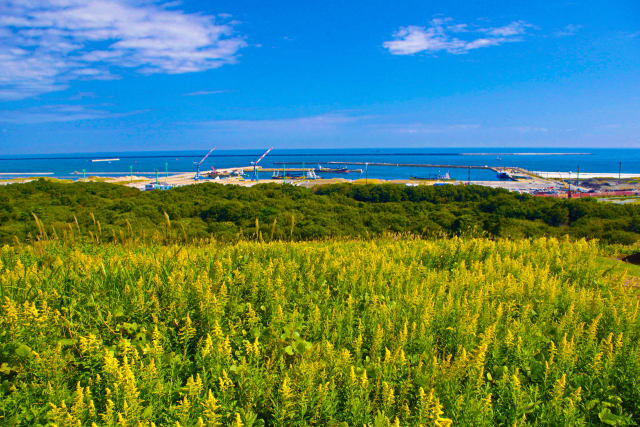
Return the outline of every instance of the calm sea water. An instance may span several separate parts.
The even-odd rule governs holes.
[[[602,149],[478,148],[413,148],[401,149],[388,148],[380,149],[273,150],[260,164],[264,167],[282,167],[278,162],[304,162],[306,167],[329,166],[326,162],[355,162],[465,165],[516,166],[535,171],[576,171],[579,165],[581,172],[617,172],[620,166],[623,173],[640,173],[640,149]],[[0,155],[0,178],[7,178],[44,173],[49,176],[67,179],[80,179],[84,170],[87,175],[118,176],[132,172],[138,175],[154,175],[157,169],[159,174],[195,171],[194,163],[200,160],[207,151],[157,151],[153,152],[115,152],[36,155]],[[442,168],[391,167],[368,165],[367,172],[368,178],[405,179],[411,176],[426,177],[448,173],[454,179],[467,180],[468,169]],[[262,154],[259,150],[217,150],[201,165],[201,171],[219,168],[247,166]],[[495,172],[471,169],[471,180],[496,180]],[[364,178],[365,174],[349,173],[350,174],[322,175],[353,179]],[[117,158],[121,160],[108,162],[91,162],[92,159]],[[350,165],[350,169],[359,169],[365,166]],[[271,173],[263,173],[264,178],[270,177]]]

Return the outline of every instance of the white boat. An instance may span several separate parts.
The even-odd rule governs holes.
[[[121,159],[117,158],[111,158],[109,159],[92,159],[91,162],[107,162],[118,161]]]

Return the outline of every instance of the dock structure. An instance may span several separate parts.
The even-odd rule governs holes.
[[[314,168],[293,168],[287,167],[285,172],[308,172],[314,170]],[[284,170],[281,168],[264,168],[264,167],[259,170],[262,172],[281,172]]]
[[[470,171],[472,169],[493,171],[497,173],[501,171],[506,171],[514,175],[518,175],[538,178],[538,175],[520,167],[495,166],[483,165],[448,164],[434,164],[412,163],[371,162],[337,161],[324,161],[322,162],[274,162],[273,165],[298,165],[308,163],[314,163],[330,165],[357,166],[362,166],[366,167],[371,166],[400,167],[436,168],[443,169],[466,169]],[[363,171],[360,169],[356,171]]]
[[[412,164],[400,163],[378,162],[364,162],[342,161],[324,161],[317,163],[330,165],[343,165],[372,166],[403,167],[413,167],[436,168],[448,168],[471,169],[480,169],[496,171],[503,168],[485,165],[437,164]],[[304,162],[273,162],[274,165],[279,164],[294,165],[301,164]],[[317,162],[305,162],[308,163],[315,163]]]
[[[449,164],[415,164],[379,162],[345,162],[329,161],[324,164],[346,165],[373,166],[407,167],[415,167],[452,169],[456,168],[461,169],[479,169],[496,171],[501,168],[485,165],[471,165]]]

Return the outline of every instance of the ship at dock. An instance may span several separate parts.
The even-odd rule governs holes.
[[[410,176],[410,180],[429,180],[434,181],[432,180],[446,181],[451,180],[451,178],[449,172],[444,173],[446,174],[440,174],[440,173],[432,175],[424,176]]]
[[[502,169],[501,169],[497,171],[496,175],[499,180],[514,180],[513,175],[512,177],[511,173],[506,170]]]
[[[331,167],[323,167],[322,165],[318,164],[317,169],[316,167],[315,172],[320,173],[325,173],[344,174],[352,172],[359,173],[363,173],[362,169],[350,169],[345,166]]]
[[[272,179],[290,179],[294,180],[309,179],[318,179],[320,178],[313,169],[309,169],[301,172],[285,172],[281,173],[280,171],[275,171],[272,175]]]

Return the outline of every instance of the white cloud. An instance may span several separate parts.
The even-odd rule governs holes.
[[[238,51],[247,44],[234,30],[234,23],[225,15],[214,16],[177,10],[173,4],[149,0],[0,0],[0,99],[19,99],[66,88],[69,81],[76,79],[114,79],[126,68],[142,74],[168,73],[173,74],[210,70],[235,61]]]
[[[404,134],[447,134],[457,132],[471,131],[479,129],[481,125],[468,123],[452,124],[417,123],[386,123],[382,124],[375,124],[371,126],[373,129],[381,131]]]
[[[453,54],[464,54],[471,50],[485,47],[494,46],[509,42],[520,41],[522,35],[526,34],[527,29],[533,26],[523,21],[514,21],[505,26],[497,27],[482,28],[467,24],[453,24],[451,18],[436,18],[431,21],[429,27],[413,26],[402,27],[393,34],[394,40],[384,42],[383,46],[395,55],[410,55],[422,52],[434,52],[443,51]],[[467,36],[462,39],[462,35]]]
[[[279,135],[302,135],[306,137],[312,135],[341,134],[352,132],[362,135],[412,135],[463,134],[481,129],[480,124],[468,123],[442,123],[400,122],[394,121],[384,116],[339,111],[330,113],[303,117],[250,120],[215,120],[198,123],[208,129],[218,132],[238,134]]]
[[[116,113],[106,110],[100,106],[88,106],[80,105],[65,104],[61,105],[50,105],[32,108],[20,111],[10,110],[4,111],[0,110],[0,123],[23,124],[32,124],[62,122],[70,122],[86,120],[94,120],[116,118],[142,113],[144,111],[137,111],[125,113]]]
[[[563,37],[572,36],[576,34],[582,29],[581,25],[580,25],[571,24],[567,25],[561,30],[554,33],[555,37]]]
[[[200,91],[196,91],[188,93],[183,94],[183,96],[200,96],[211,95],[220,94],[228,92],[227,90],[204,90]]]
[[[91,92],[78,92],[77,94],[70,97],[69,99],[72,100],[80,100],[84,98],[90,98],[92,99],[97,97],[95,93]]]
[[[531,25],[521,20],[515,21],[507,25],[500,27],[488,28],[480,30],[480,31],[492,36],[507,37],[520,35],[525,33],[528,27],[531,27]]]
[[[533,126],[516,126],[514,127],[509,127],[505,128],[508,130],[512,130],[521,133],[544,133],[548,132],[549,129],[545,127]]]
[[[237,131],[242,130],[290,132],[326,130],[333,130],[338,128],[343,125],[366,119],[369,116],[352,116],[341,114],[325,114],[321,115],[293,118],[266,119],[256,120],[217,120],[200,123],[202,125],[224,131]]]

